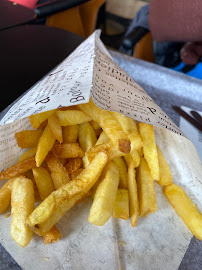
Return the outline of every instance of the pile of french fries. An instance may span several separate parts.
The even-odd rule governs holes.
[[[202,240],[202,215],[194,204],[186,194],[183,189],[172,182],[172,175],[164,156],[155,141],[154,127],[144,123],[137,123],[132,119],[115,112],[111,112],[100,109],[91,100],[87,103],[75,106],[61,108],[34,115],[29,117],[33,130],[26,130],[18,132],[15,136],[18,146],[25,150],[16,164],[0,173],[0,180],[8,179],[0,190],[0,214],[5,213],[11,204],[11,237],[22,247],[27,246],[35,233],[42,236],[45,244],[59,241],[61,234],[55,225],[74,205],[79,203],[85,198],[90,196],[92,200],[92,205],[90,209],[88,220],[92,224],[100,226],[104,225],[111,217],[125,219],[130,218],[132,227],[136,225],[138,219],[157,211],[154,181],[161,185],[165,196],[190,230],[198,239]]]

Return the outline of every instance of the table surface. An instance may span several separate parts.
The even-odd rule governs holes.
[[[16,4],[7,0],[1,0],[0,3],[0,30],[2,30],[8,28],[13,27],[20,24],[26,23],[33,20],[34,19],[36,15],[34,11],[23,6],[19,5]]]
[[[40,26],[26,26],[0,32],[0,37],[1,41],[0,48],[1,53],[4,48],[4,57],[0,64],[1,78],[3,78],[3,86],[4,91],[9,92],[9,98],[3,98],[1,103],[7,106],[11,102],[41,78],[69,54],[76,47],[82,42],[82,38],[67,32]],[[202,96],[201,87],[201,81],[199,80],[153,64],[127,56],[117,52],[110,51],[111,55],[118,64],[122,68],[144,88],[144,89],[178,126],[180,118],[172,108],[172,105],[185,106],[191,107],[194,109],[202,110],[202,104],[200,101]],[[193,237],[182,261],[178,270],[197,270],[202,269],[202,242]],[[0,270],[7,269],[21,269],[4,248],[0,244]],[[16,46],[11,45],[15,41]]]

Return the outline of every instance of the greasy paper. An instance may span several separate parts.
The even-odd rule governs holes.
[[[173,177],[173,182],[181,186],[202,212],[201,198],[202,190],[202,170],[199,158],[196,150],[192,143],[183,136],[178,128],[133,79],[128,76],[113,60],[100,40],[96,31],[74,51],[71,55],[40,81],[11,108],[1,121],[0,134],[0,145],[1,157],[0,161],[1,171],[16,162],[22,152],[15,142],[14,133],[20,130],[31,128],[27,116],[55,108],[88,102],[90,96],[97,105],[106,110],[117,111],[136,120],[155,125],[156,139],[170,166]],[[23,269],[136,269],[163,269],[178,269],[180,263],[190,242],[192,235],[163,195],[161,187],[156,184],[155,188],[156,192],[158,211],[144,218],[139,219],[135,228],[131,227],[130,220],[111,219],[102,227],[91,225],[87,220],[90,207],[92,202],[90,198],[75,206],[61,219],[57,225],[63,237],[57,244],[44,245],[40,237],[35,236],[27,247],[21,248],[13,241],[10,235],[10,227],[11,217],[7,218],[0,216],[1,243]]]

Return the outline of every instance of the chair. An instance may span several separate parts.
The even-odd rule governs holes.
[[[46,17],[45,25],[52,27],[55,27],[69,31],[84,37],[88,37],[95,29],[99,10],[104,4],[107,0],[71,0],[67,1],[63,0],[56,1],[51,1],[50,3],[46,3],[38,6],[35,9],[38,18],[42,18]]]

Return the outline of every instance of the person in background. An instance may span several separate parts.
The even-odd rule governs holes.
[[[196,65],[200,61],[202,54],[202,1],[200,0],[159,0],[150,0],[149,15],[148,19],[149,27],[153,40],[159,43],[166,42],[173,42],[184,43],[180,51],[180,57],[183,62],[187,65]]]

